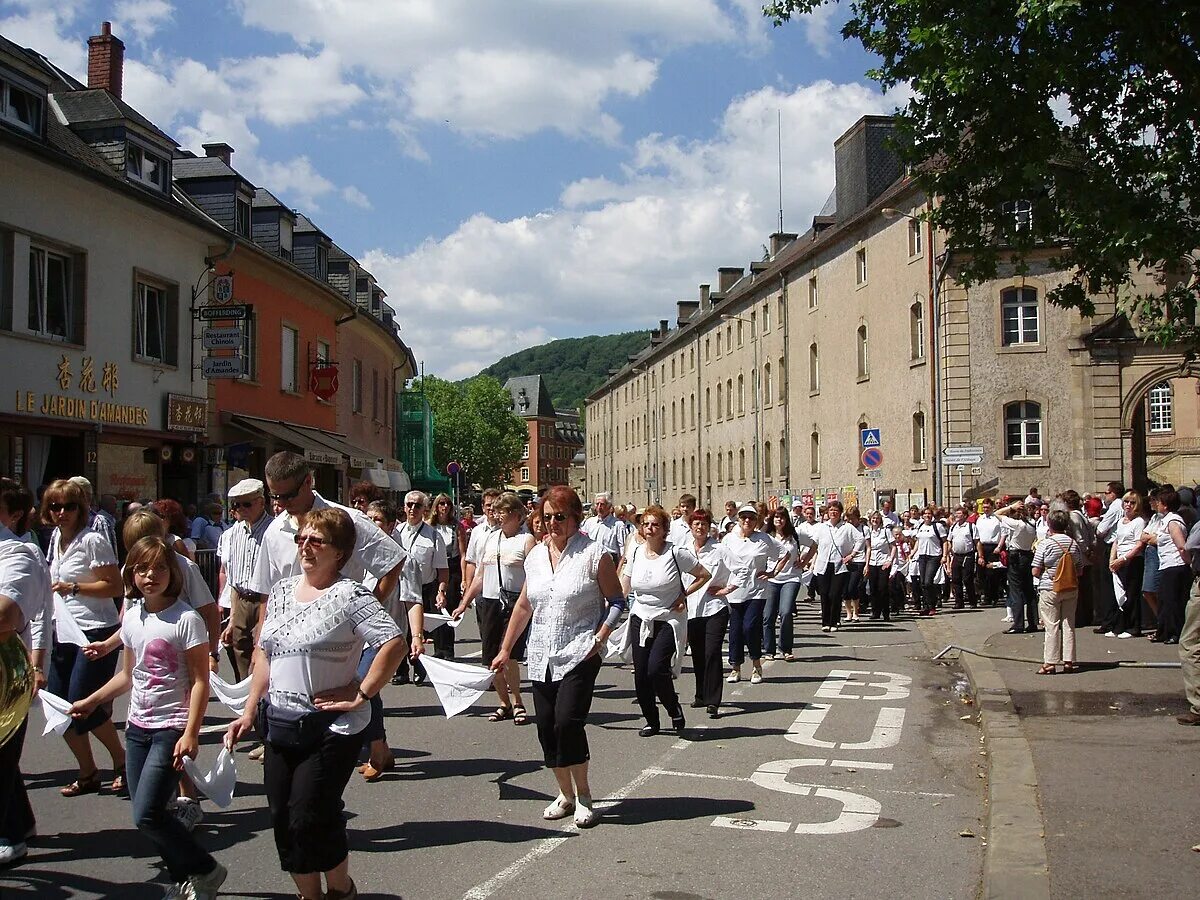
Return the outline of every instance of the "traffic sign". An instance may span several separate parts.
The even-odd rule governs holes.
[[[942,464],[946,466],[965,465],[978,465],[983,462],[984,448],[977,446],[950,446],[943,449],[942,456]]]
[[[877,446],[872,446],[862,450],[860,457],[862,467],[867,470],[873,470],[877,469],[882,465],[883,457],[881,449]]]
[[[447,463],[446,472],[449,477],[455,477],[461,469],[460,463],[456,461],[451,461]]]
[[[881,446],[880,428],[868,428],[860,430],[860,444],[862,448],[877,448]]]
[[[238,378],[244,374],[244,360],[238,356],[229,357],[205,357],[202,361],[202,377],[206,379],[221,378]]]
[[[871,479],[879,479],[883,477],[883,473],[881,468],[875,468],[873,469],[868,469],[863,472],[864,476]]]
[[[232,305],[202,307],[196,310],[196,317],[203,321],[209,321],[231,319],[245,319],[249,317],[250,306],[246,304],[230,304]]]
[[[202,332],[202,347],[207,350],[220,349],[238,349],[242,346],[243,332],[241,328],[236,326],[228,327],[205,327]]]

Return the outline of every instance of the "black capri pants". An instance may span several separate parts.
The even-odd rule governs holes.
[[[656,728],[660,726],[660,718],[656,697],[673,719],[683,714],[674,685],[672,670],[672,661],[677,650],[675,633],[669,622],[657,621],[651,624],[651,639],[643,646],[640,642],[641,619],[632,614],[629,619],[629,627],[634,636],[632,651],[635,691],[642,712],[648,724]]]
[[[585,729],[586,719],[590,711],[596,680],[602,665],[600,654],[596,653],[565,674],[560,681],[532,681],[531,686],[534,702],[539,741],[542,747],[545,765],[550,768],[562,768],[581,764],[591,759]]]
[[[264,766],[264,786],[271,814],[275,841],[282,870],[294,874],[309,874],[329,871],[337,867],[348,855],[343,792],[356,765],[364,734],[341,735],[326,731],[318,744],[310,749],[279,748],[268,741],[265,745]]]
[[[98,659],[90,660],[83,652],[81,647],[71,643],[61,643],[55,640],[50,661],[50,670],[47,676],[47,691],[73,703],[86,698],[108,682],[114,675],[121,653],[116,650]],[[100,704],[88,717],[72,720],[67,729],[77,734],[87,734],[111,719],[111,703]],[[89,641],[100,642],[108,639],[120,628],[119,624],[83,631]]]

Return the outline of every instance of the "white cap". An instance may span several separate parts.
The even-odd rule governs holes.
[[[804,504],[802,498],[794,498],[791,505],[793,509],[799,507],[803,508]]]
[[[92,484],[88,478],[78,475],[69,478],[68,481],[82,488],[90,495],[93,490]]]
[[[265,493],[265,484],[260,480],[251,478],[241,480],[230,488],[228,494],[229,498],[233,499],[258,493]]]
[[[740,516],[747,513],[751,514],[757,517],[758,515],[758,510],[756,506],[752,504],[746,504],[739,508],[737,515]]]

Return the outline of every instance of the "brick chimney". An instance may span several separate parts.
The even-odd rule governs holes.
[[[122,93],[124,43],[112,35],[110,21],[102,22],[101,33],[88,39],[88,85],[90,89],[105,89],[119,99]]]
[[[225,143],[207,143],[202,145],[206,157],[220,159],[226,166],[230,165],[231,156],[234,152],[233,148],[229,145]]]
[[[744,267],[718,267],[718,280],[720,292],[725,293],[738,281],[744,276]]]
[[[710,291],[712,287],[708,284],[699,284],[700,310],[705,312],[711,308]]]

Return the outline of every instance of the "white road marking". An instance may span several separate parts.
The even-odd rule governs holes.
[[[654,775],[747,783],[753,783],[753,779],[749,777],[687,772],[675,770],[659,769],[654,772]],[[956,794],[936,792],[890,789],[873,789],[881,793],[897,795],[943,799],[954,798]],[[855,766],[863,765],[856,762]]]
[[[819,699],[854,699],[874,701],[893,701],[907,699],[910,694],[909,687],[912,681],[911,676],[885,672],[876,672],[861,670],[842,670],[836,669],[831,671],[814,695]],[[850,686],[852,676],[871,676],[887,680],[881,684],[862,681],[854,683],[854,688],[884,690],[883,694],[878,696],[846,693],[845,689]]]
[[[788,741],[822,749],[835,749],[864,751],[894,747],[899,741],[906,713],[903,708],[885,707],[880,709],[871,738],[861,742],[830,742],[818,739],[816,733],[823,723],[830,709],[830,704],[813,704],[800,712],[785,736]]]
[[[733,818],[718,816],[710,824],[714,826],[742,830],[751,830],[784,833],[791,831],[792,823],[768,820],[758,820],[743,818]]]

